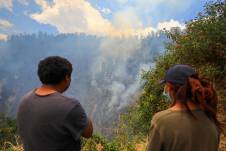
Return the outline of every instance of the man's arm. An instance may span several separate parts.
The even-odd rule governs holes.
[[[93,132],[93,128],[91,120],[87,117],[85,112],[83,108],[80,103],[77,103],[71,110],[68,114],[64,122],[64,126],[71,134],[74,138],[76,140],[77,140],[82,136],[86,138],[90,138],[91,137]]]
[[[82,131],[82,136],[85,138],[90,138],[92,136],[93,132],[93,126],[92,122],[88,117],[87,122],[87,124],[83,132]]]

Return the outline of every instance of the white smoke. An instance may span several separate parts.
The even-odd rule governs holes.
[[[119,109],[123,108],[128,106],[128,104],[133,103],[137,98],[139,94],[139,91],[142,85],[141,76],[143,71],[147,71],[151,69],[150,68],[154,66],[154,63],[149,63],[151,64],[140,64],[139,71],[136,76],[135,81],[129,85],[128,86],[127,88],[123,93],[121,97],[122,99],[121,98],[122,102],[121,100],[120,105],[118,108]]]
[[[120,81],[113,81],[111,85],[110,84],[109,89],[112,93],[112,96],[110,101],[108,105],[109,108],[114,107],[112,106],[118,105],[118,101],[120,100],[120,96],[122,96],[124,91],[125,91],[126,88],[124,84],[119,82]]]
[[[107,38],[102,40],[100,46],[100,51],[96,60],[93,65],[92,76],[92,80],[91,84],[100,92],[104,92],[106,91],[110,93],[110,99],[105,101],[104,107],[107,103],[108,110],[109,112],[122,109],[135,101],[137,96],[139,95],[139,91],[142,85],[141,80],[141,75],[143,70],[148,70],[153,63],[151,62],[147,64],[141,61],[134,65],[138,67],[138,69],[134,70],[132,64],[130,64],[130,59],[137,58],[137,56],[140,52],[142,41],[142,39],[135,37],[123,39],[119,38]],[[129,65],[130,67],[132,71],[127,70]],[[141,60],[146,60],[142,58],[138,58]],[[146,57],[145,55],[140,57]],[[133,69],[135,73],[133,71],[132,73]]]
[[[31,36],[27,38],[21,37],[14,37],[13,42],[9,40],[0,44],[1,54],[5,51],[6,55],[1,55],[8,59],[2,59],[1,67],[2,71],[2,77],[6,77],[8,91],[4,97],[4,101],[5,109],[14,116],[19,97],[29,90],[33,88],[39,84],[36,73],[37,64],[40,59],[50,55],[58,55],[66,57],[72,62],[74,69],[71,86],[68,92],[69,96],[77,98],[82,104],[87,111],[88,115],[92,115],[95,127],[101,131],[103,126],[107,127],[112,126],[112,122],[108,122],[117,119],[117,116],[124,111],[127,106],[131,105],[134,101],[138,99],[139,94],[142,84],[140,76],[143,70],[148,70],[154,63],[154,57],[164,51],[163,44],[163,40],[166,38],[164,34],[160,32],[159,34],[154,34],[144,38],[132,37],[122,38],[98,37],[79,35],[60,35],[56,37],[50,36],[44,37],[41,34],[39,39],[35,36]],[[22,52],[16,49],[19,45],[23,47]],[[43,42],[43,37],[45,41],[41,46],[39,42]],[[27,79],[31,79],[32,82],[27,83]],[[16,55],[18,54],[27,54],[25,55]],[[5,71],[9,72],[4,75]],[[33,51],[35,50],[42,50],[40,51]]]

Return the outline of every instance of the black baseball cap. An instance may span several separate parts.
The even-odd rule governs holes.
[[[161,85],[163,83],[169,82],[173,84],[181,84],[183,85],[186,81],[189,76],[197,74],[196,73],[195,71],[191,66],[182,64],[178,64],[176,65],[175,65],[171,67],[167,70],[166,74],[163,80],[160,81]]]

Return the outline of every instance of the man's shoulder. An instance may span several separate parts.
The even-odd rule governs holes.
[[[79,108],[78,107],[83,109],[79,101],[78,99],[77,101],[77,99],[73,97],[69,97],[64,95],[60,93],[58,93],[55,98],[54,100],[57,102],[55,103],[59,105],[56,105],[58,106],[60,105],[61,107],[69,111],[70,111],[75,108]]]
[[[59,98],[60,96],[62,100],[70,104],[77,105],[81,103],[75,98],[70,97],[63,95],[59,93]]]
[[[58,104],[62,105],[62,107],[66,107],[73,108],[75,106],[80,104],[80,102],[75,98],[69,97],[62,94],[58,92],[56,92],[52,94],[45,96],[39,96],[35,95],[35,91],[33,90],[31,90],[22,97],[20,105],[21,104],[25,104],[23,103],[27,104],[29,102],[34,102],[34,100],[45,101],[45,104],[52,104],[53,100],[55,103],[53,104],[57,105]]]
[[[34,93],[34,89],[29,91],[23,96],[22,96],[21,100],[25,100],[30,98],[30,96],[31,98]]]

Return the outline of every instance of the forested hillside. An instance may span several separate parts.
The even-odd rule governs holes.
[[[165,101],[162,95],[163,90],[163,86],[159,84],[159,80],[162,79],[165,73],[166,69],[175,64],[188,64],[196,69],[200,76],[209,78],[209,80],[213,82],[219,96],[218,109],[218,118],[222,124],[223,131],[221,137],[220,147],[219,151],[225,151],[226,147],[226,67],[226,0],[220,0],[216,2],[209,3],[205,6],[203,11],[194,19],[186,23],[186,29],[183,31],[176,30],[166,31],[168,38],[165,45],[166,51],[159,56],[153,58],[155,63],[149,71],[143,71],[141,79],[143,84],[138,96],[127,108],[124,108],[123,113],[118,116],[118,123],[114,130],[114,134],[110,140],[100,135],[95,135],[92,139],[83,141],[83,151],[131,151],[141,148],[144,150],[141,146],[145,146],[152,116],[157,112],[167,108],[170,102]],[[134,61],[131,65],[137,64]]]
[[[146,37],[141,38],[137,37],[121,37],[116,38],[104,37],[99,37],[82,34],[68,34],[50,35],[43,33],[28,35],[30,34],[13,35],[6,41],[0,41],[0,112],[4,112],[9,117],[14,118],[19,101],[23,95],[32,89],[40,85],[36,70],[39,60],[51,55],[59,55],[67,58],[73,63],[72,83],[65,95],[78,99],[84,107],[88,115],[93,118],[96,131],[110,135],[113,126],[112,121],[116,120],[118,116],[129,104],[133,103],[142,85],[139,78],[141,70],[146,70],[153,66],[155,58],[164,52],[164,42],[168,39],[163,32],[159,31],[158,33],[153,33]]]
[[[167,50],[164,55],[161,56],[157,59],[155,68],[143,74],[143,79],[145,82],[144,87],[139,100],[136,105],[132,107],[125,119],[129,123],[130,133],[132,130],[133,135],[140,134],[144,136],[147,136],[152,116],[157,112],[168,107],[168,102],[165,102],[162,95],[163,87],[159,84],[159,80],[164,76],[166,69],[175,64],[188,64],[192,66],[196,69],[200,76],[207,78],[214,83],[216,89],[217,89],[219,98],[218,107],[218,117],[223,126],[223,132],[221,138],[221,149],[224,151],[226,142],[225,136],[226,130],[226,56],[226,1],[218,1],[216,2],[207,4],[202,12],[194,19],[188,22],[187,21],[186,30],[182,32],[169,32],[168,36],[172,41],[165,46]]]

